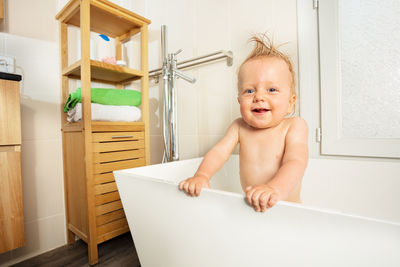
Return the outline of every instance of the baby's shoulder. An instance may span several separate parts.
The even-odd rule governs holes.
[[[308,132],[308,127],[306,122],[303,118],[297,117],[291,117],[285,119],[287,124],[286,138],[287,140],[296,139],[296,140],[300,138],[305,140],[306,138],[307,140]]]
[[[285,118],[285,122],[288,128],[289,129],[294,127],[296,128],[300,128],[307,129],[308,127],[306,122],[303,118],[299,117],[288,117],[290,118]]]
[[[245,127],[243,126],[247,126],[247,125],[243,119],[243,118],[240,117],[236,119],[232,122],[232,125],[234,125],[240,128]]]

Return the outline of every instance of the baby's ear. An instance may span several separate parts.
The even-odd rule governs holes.
[[[289,106],[287,111],[287,115],[288,114],[294,113],[294,108],[296,100],[296,95],[294,94],[290,97],[289,102]]]

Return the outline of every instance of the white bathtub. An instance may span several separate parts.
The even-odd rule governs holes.
[[[398,163],[368,161],[311,159],[303,182],[302,195],[303,204],[296,204],[282,201],[265,213],[258,213],[246,204],[239,182],[238,171],[238,156],[234,155],[212,179],[211,184],[213,189],[203,190],[200,197],[192,198],[179,191],[177,185],[180,180],[193,176],[202,158],[118,171],[114,172],[123,205],[140,261],[143,267],[177,267],[270,266],[400,266],[400,167]]]

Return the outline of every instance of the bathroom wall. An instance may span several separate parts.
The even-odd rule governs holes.
[[[178,56],[178,61],[199,56],[220,50],[232,50],[234,55],[234,65],[229,68],[224,60],[184,71],[197,78],[196,84],[190,84],[180,78],[177,82],[178,94],[178,112],[180,155],[181,159],[203,156],[209,148],[221,138],[232,121],[240,115],[236,98],[237,96],[236,75],[239,64],[245,58],[252,48],[252,44],[248,44],[248,39],[255,33],[263,33],[267,31],[273,35],[276,43],[289,43],[281,48],[291,56],[296,70],[297,64],[296,0],[269,1],[252,0],[248,1],[226,0],[217,1],[207,0],[186,1],[182,0],[165,1],[159,0],[146,0],[145,16],[153,20],[150,26],[149,63],[150,70],[161,66],[160,29],[162,24],[166,24],[168,28],[168,52],[174,52],[181,48],[184,50]],[[150,89],[151,115],[151,122],[152,162],[160,162],[162,157],[162,132],[160,116],[160,110],[161,106],[158,100],[162,98],[162,85],[153,83]]]
[[[296,0],[274,1],[251,0],[246,2],[233,0],[214,1],[210,0],[195,0],[191,1],[177,0],[166,1],[158,0],[114,0],[113,2],[153,20],[149,30],[149,69],[157,68],[161,65],[160,44],[160,28],[162,24],[168,25],[168,52],[174,52],[182,47],[183,51],[177,58],[182,60],[223,49],[234,51],[234,66],[228,68],[223,61],[195,68],[185,71],[197,78],[197,82],[193,85],[181,80],[177,82],[179,98],[179,126],[181,159],[201,156],[222,136],[232,120],[239,116],[238,107],[236,100],[236,73],[238,65],[251,49],[247,42],[252,33],[269,31],[274,33],[276,42],[290,42],[285,47],[297,65],[296,46]],[[22,138],[22,160],[23,188],[26,235],[26,246],[0,255],[0,266],[6,266],[65,244],[65,224],[60,121],[58,33],[58,26],[55,16],[68,0],[5,0],[5,17],[0,23],[0,54],[12,55],[16,58],[17,72],[24,76],[21,84]],[[161,85],[151,82],[150,94],[151,132],[151,163],[160,163],[162,156],[162,145],[160,113],[162,93]]]
[[[240,115],[236,98],[236,74],[238,66],[252,48],[247,42],[253,33],[270,31],[277,43],[289,42],[281,48],[291,56],[297,70],[297,49],[296,0],[250,0],[246,1],[232,0],[215,1],[211,0],[113,0],[118,4],[152,20],[149,30],[149,68],[153,69],[161,66],[160,29],[162,24],[168,25],[168,52],[174,52],[181,48],[183,52],[178,55],[179,60],[187,59],[223,49],[234,51],[234,65],[230,67],[223,61],[196,67],[185,71],[198,79],[194,85],[180,79],[177,81],[180,149],[180,158],[184,159],[201,156],[221,137],[231,122]],[[22,134],[22,164],[26,235],[27,246],[0,255],[0,266],[6,266],[65,244],[65,225],[60,122],[58,28],[55,15],[68,0],[5,0],[5,18],[0,23],[0,54],[14,55],[17,60],[17,72],[24,76],[21,86]],[[150,86],[151,140],[151,163],[161,163],[163,149],[161,121],[162,95],[162,86],[151,81]],[[302,102],[304,111],[319,113],[311,97]],[[309,134],[315,134],[311,128]],[[133,41],[132,46],[138,45]]]
[[[3,42],[7,54],[15,56],[17,64],[16,72],[22,75],[23,79],[20,84],[21,98],[22,136],[22,179],[26,245],[8,253],[0,254],[0,266],[4,258],[18,259],[27,256],[59,246],[65,243],[65,222],[63,189],[61,139],[60,131],[59,82],[59,73],[58,48],[56,43],[14,35],[1,33],[0,38]]]
[[[33,1],[27,0],[4,0],[4,19],[0,23],[0,31],[20,36],[30,37],[32,38],[54,42],[57,42],[57,24],[54,18],[56,9],[60,2],[67,2],[67,0],[59,0],[55,1],[43,0],[37,0]]]
[[[5,1],[5,18],[1,21],[0,46],[0,54],[13,56],[16,60],[16,72],[22,75],[23,79],[20,84],[21,98],[22,133],[22,179],[26,246],[1,254],[0,255],[0,266],[11,264],[65,244],[65,219],[62,168],[61,135],[60,128],[59,57],[57,25],[54,18],[58,1],[48,0],[31,1],[27,0],[11,1]]]
[[[152,20],[149,30],[149,69],[157,68],[161,65],[160,54],[160,26],[165,23],[169,28],[168,51],[173,52],[181,48],[185,50],[177,57],[182,60],[223,49],[234,51],[234,67],[227,67],[225,61],[194,68],[187,72],[196,77],[198,81],[193,86],[179,79],[177,85],[179,92],[179,116],[180,150],[182,159],[201,156],[221,137],[231,121],[239,115],[236,100],[236,71],[238,65],[251,48],[246,42],[252,33],[269,31],[274,32],[277,42],[291,42],[286,47],[296,63],[296,13],[294,0],[281,1],[278,5],[272,1],[249,1],[245,4],[239,1],[182,1],[142,0],[143,1],[116,0],[112,1]],[[0,255],[0,265],[8,265],[52,249],[65,244],[65,226],[60,123],[59,114],[59,79],[58,24],[54,18],[56,13],[67,1],[39,0],[34,2],[27,0],[7,1],[5,3],[5,18],[0,24],[0,30],[5,33],[0,35],[0,53],[16,57],[17,70],[24,78],[21,87],[22,98],[21,102],[23,138],[22,143],[22,163],[26,236],[26,246]],[[160,114],[161,85],[152,83],[150,89],[151,129],[151,145],[152,163],[160,163],[162,155],[162,144]]]
[[[289,53],[297,67],[296,8],[296,0],[272,1],[250,0],[245,2],[236,0],[194,0],[190,1],[178,0],[115,0],[114,2],[152,20],[149,30],[149,68],[153,69],[161,66],[160,35],[160,28],[162,24],[168,25],[168,52],[174,52],[182,47],[183,51],[178,57],[179,61],[223,49],[234,51],[234,66],[230,67],[223,61],[193,68],[185,71],[198,79],[195,84],[189,84],[181,79],[177,80],[180,144],[181,159],[201,156],[222,136],[232,120],[239,116],[238,105],[236,99],[236,75],[237,67],[253,46],[247,43],[252,33],[271,31],[277,43],[290,42],[282,48]],[[6,266],[65,244],[65,226],[60,119],[60,97],[58,39],[58,25],[54,17],[68,0],[5,0],[5,19],[0,22],[0,54],[7,54],[16,57],[17,71],[24,76],[21,86],[22,134],[22,158],[23,188],[26,235],[26,246],[0,255],[0,266]],[[162,85],[151,82],[150,93],[151,137],[151,163],[159,163],[162,157],[161,114]]]

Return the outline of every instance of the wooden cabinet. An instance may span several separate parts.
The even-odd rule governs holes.
[[[73,123],[67,122],[65,113],[61,112],[62,121],[64,178],[67,231],[68,243],[74,242],[74,236],[78,236],[88,244],[89,263],[94,264],[98,262],[97,244],[129,231],[125,216],[112,172],[116,170],[146,165],[150,163],[149,121],[148,100],[148,25],[150,21],[132,12],[105,0],[70,0],[56,17],[60,23],[61,85],[61,104],[65,103],[69,93],[69,79],[81,79],[82,95],[82,121]],[[142,113],[142,122],[119,122],[91,121],[91,115],[90,90],[92,81],[110,84],[122,89],[127,84],[135,80],[140,80],[142,99],[141,109]],[[90,59],[90,32],[95,32],[115,39],[116,60],[121,59],[122,45],[134,35],[140,35],[140,69],[134,69],[110,64]],[[68,29],[70,25],[80,27],[81,41],[81,59],[71,64],[68,61]]]
[[[0,19],[3,19],[4,17],[4,11],[3,4],[3,0],[0,0]]]
[[[0,253],[20,247],[25,244],[23,207],[21,171],[21,130],[20,107],[20,102],[19,81],[22,77],[15,74],[16,81],[0,79]]]
[[[7,145],[21,145],[21,130],[20,107],[20,99],[19,82],[17,81],[0,79],[0,146]]]

